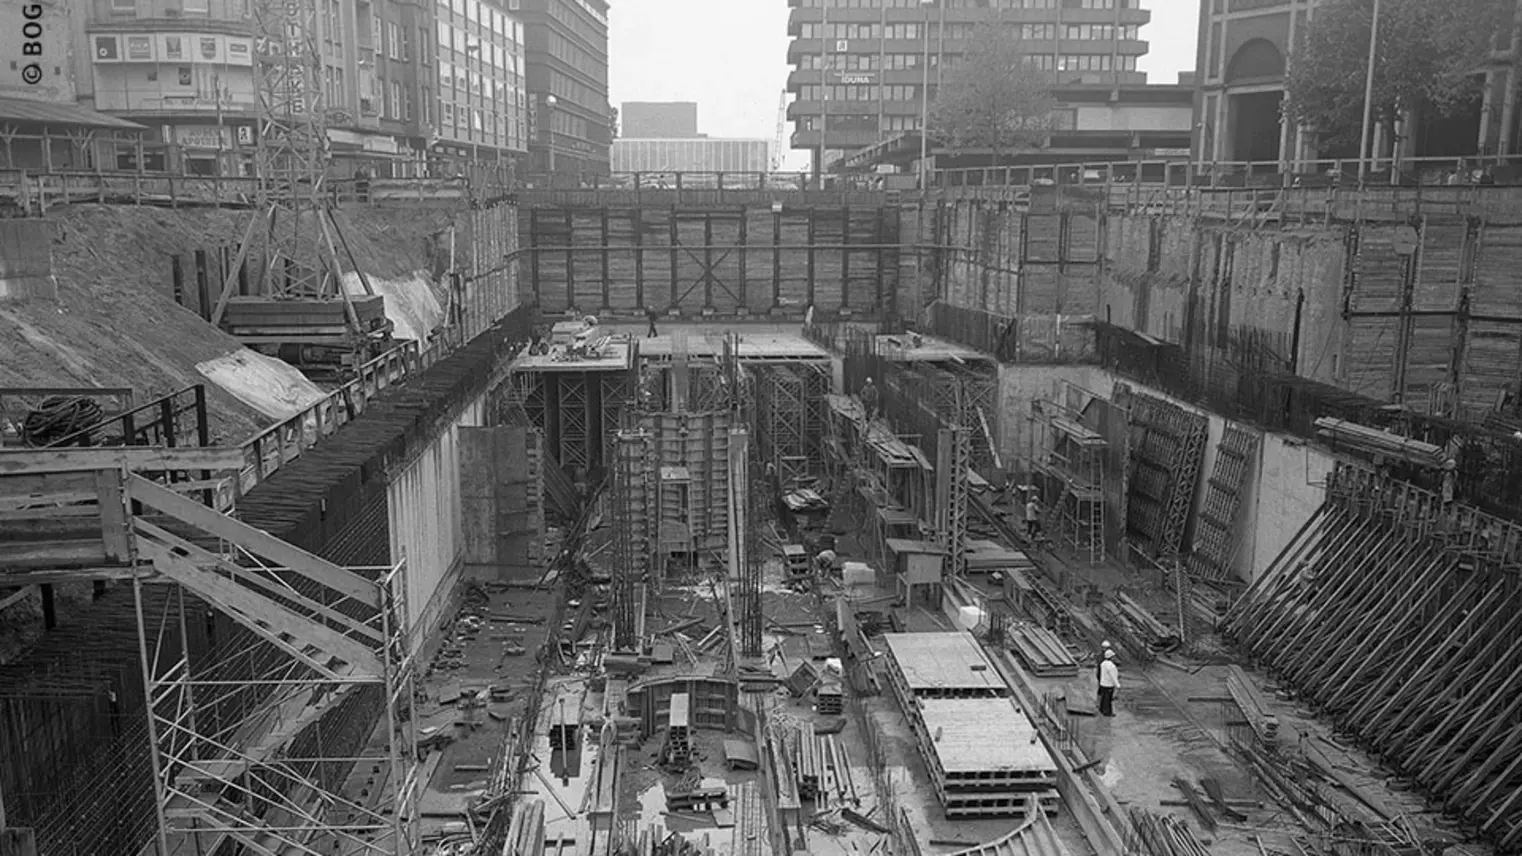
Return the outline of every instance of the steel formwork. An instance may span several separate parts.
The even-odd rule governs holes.
[[[781,485],[790,485],[809,476],[808,442],[806,421],[807,407],[806,403],[807,389],[802,377],[784,365],[756,367],[756,400],[760,455],[771,466]]]
[[[546,439],[546,445],[557,463],[569,473],[587,473],[597,471],[612,461],[608,449],[626,407],[634,402],[640,391],[640,384],[627,370],[611,371],[517,371],[511,377],[511,399],[521,405],[531,425],[539,429]]]
[[[613,572],[614,645],[621,650],[633,649],[636,641],[635,636],[638,584],[651,570],[650,514],[651,498],[648,493],[649,435],[643,430],[621,430],[616,434],[614,458],[615,463],[612,502],[615,529],[616,565]]]
[[[1084,423],[1083,414],[1055,400],[1040,403],[1040,412],[1046,427],[1046,445],[1042,459],[1036,462],[1036,470],[1044,478],[1042,502],[1050,509],[1047,519],[1054,524],[1056,538],[1095,565],[1106,559],[1106,461],[1109,450],[1106,438]]]

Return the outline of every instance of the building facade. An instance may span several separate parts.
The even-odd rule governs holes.
[[[421,120],[431,132],[432,155],[447,162],[509,161],[516,164],[528,151],[529,132],[526,75],[526,27],[522,18],[507,9],[518,4],[504,0],[433,0],[435,15],[430,74],[422,84],[432,94],[430,111]]]
[[[768,171],[772,144],[767,140],[745,139],[682,138],[678,139],[631,139],[622,137],[612,142],[612,173],[654,172],[708,172],[761,173]]]
[[[964,58],[969,43],[980,26],[995,23],[1021,42],[1036,65],[1055,74],[1058,85],[1093,84],[1127,86],[1145,83],[1145,74],[1137,70],[1137,60],[1148,51],[1139,31],[1151,19],[1138,0],[934,0],[791,0],[788,90],[795,96],[787,115],[794,123],[791,147],[818,152],[823,141],[827,161],[919,128],[925,104],[933,102],[944,70],[953,68]]]
[[[248,0],[88,0],[73,7],[83,18],[84,46],[74,52],[73,74],[79,103],[98,111],[136,122],[148,128],[144,147],[118,150],[115,164],[102,164],[109,168],[183,171],[190,174],[247,174],[252,165],[258,110],[254,63],[254,33]]]
[[[1286,76],[1293,51],[1314,25],[1315,9],[1322,0],[1205,0],[1201,3],[1197,73],[1200,92],[1195,120],[1195,155],[1200,161],[1276,163],[1280,169],[1304,168],[1317,158],[1357,158],[1357,145],[1339,150],[1318,149],[1315,135],[1281,117]],[[1518,87],[1507,82],[1513,75],[1514,58],[1503,35],[1488,67],[1481,70],[1487,77],[1482,96],[1469,107],[1446,117],[1407,115],[1394,145],[1400,157],[1449,157],[1485,153],[1514,153],[1518,151]],[[1375,123],[1373,151],[1389,152],[1393,144],[1383,139],[1386,130]]]
[[[573,183],[609,173],[614,119],[608,99],[608,5],[606,0],[519,0],[526,31],[526,78],[528,94],[530,173],[559,182]]]
[[[622,121],[618,137],[629,139],[673,140],[698,137],[698,105],[693,102],[625,102],[621,105],[620,116]]]

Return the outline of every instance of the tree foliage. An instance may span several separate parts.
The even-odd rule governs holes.
[[[1496,33],[1504,35],[1509,25],[1512,0],[1381,0],[1372,101],[1375,121],[1391,126],[1404,110],[1416,109],[1447,115],[1479,93],[1478,73],[1484,69]],[[1370,31],[1375,0],[1329,0],[1316,7],[1304,39],[1291,54],[1286,85],[1286,112],[1291,118],[1315,129],[1326,146],[1357,146],[1360,140]]]
[[[1050,91],[1050,76],[1037,69],[1020,47],[997,23],[981,25],[970,41],[963,62],[943,74],[941,85],[929,112],[930,131],[954,148],[984,148],[992,150],[996,159],[1009,150],[1040,144],[1049,129],[1055,102]]]

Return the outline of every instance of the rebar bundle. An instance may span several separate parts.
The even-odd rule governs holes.
[[[1171,815],[1155,815],[1139,808],[1131,808],[1130,821],[1135,835],[1150,856],[1209,856],[1209,851],[1185,824]]]

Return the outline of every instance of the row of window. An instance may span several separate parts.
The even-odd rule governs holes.
[[[599,15],[593,15],[597,23],[592,22],[582,15],[571,9],[569,3],[551,2],[547,4],[549,8],[549,16],[567,31],[589,45],[598,46],[607,44],[607,28],[606,19]],[[553,26],[549,31],[556,32]]]
[[[921,67],[922,54],[833,53],[826,57],[816,54],[806,54],[799,58],[798,68],[802,70],[820,70],[826,68],[842,71],[913,70]],[[936,67],[938,63],[938,56],[932,52],[928,57],[930,67]]]
[[[472,71],[464,66],[442,61],[439,63],[438,78],[441,90],[464,94],[474,94],[483,96],[490,100],[496,100],[506,93],[522,87],[523,80],[521,76],[511,72],[499,72],[495,74],[483,74]]]
[[[499,36],[490,39],[480,38],[440,21],[437,25],[440,51],[451,50],[462,57],[473,56],[483,64],[492,68],[518,70],[522,60],[519,49],[522,43],[511,36]]]
[[[822,128],[836,132],[867,130],[891,132],[917,130],[920,126],[920,115],[880,115],[873,113],[831,113],[826,116],[804,116],[795,120],[796,130],[816,131]],[[1070,131],[1076,127],[1076,110],[1058,109],[1050,114],[1050,128],[1055,131]],[[850,105],[859,111],[863,105]]]
[[[837,41],[866,40],[918,40],[926,33],[931,39],[966,40],[973,38],[986,23],[957,22],[920,24],[838,23],[803,23],[800,36],[805,39],[818,39],[822,37]],[[1135,40],[1139,39],[1139,25],[1078,24],[1060,25],[1052,23],[1005,23],[1004,30],[1010,38],[1026,40],[1056,40],[1061,33],[1062,39],[1070,41],[1090,41]]]
[[[507,37],[514,41],[521,42],[521,32],[515,33],[515,29],[522,27],[520,23],[489,5],[476,0],[438,0],[439,19],[442,23],[450,18],[445,13],[452,13],[456,16],[455,23],[464,24],[479,24],[484,31]]]
[[[605,55],[600,55],[588,50],[579,42],[555,31],[550,31],[547,35],[547,48],[550,55],[564,62],[582,74],[594,80],[607,80],[607,59]]]
[[[1045,71],[1136,71],[1138,58],[1134,56],[1117,56],[1110,54],[1032,54],[1023,58],[1030,67]],[[870,54],[839,54],[826,58],[815,55],[808,55],[801,58],[798,68],[805,71],[835,70],[839,74],[850,74],[854,72],[874,72],[880,70],[905,70],[918,68],[920,57],[916,55],[886,55],[903,61],[883,64],[876,62],[879,56]],[[949,54],[939,57],[933,54],[928,57],[932,68],[941,67],[953,69],[965,62],[965,55]]]

